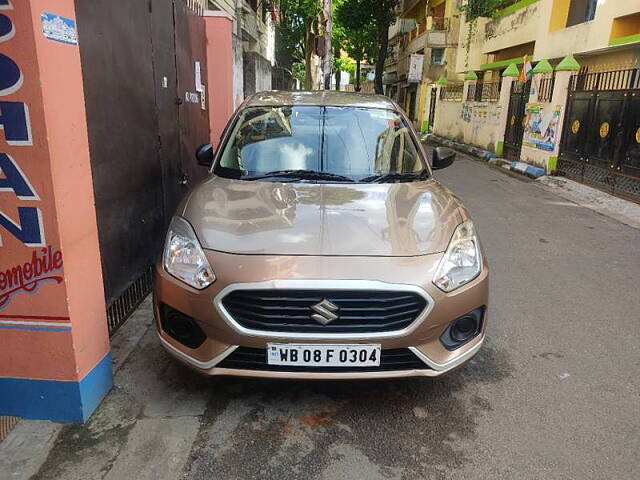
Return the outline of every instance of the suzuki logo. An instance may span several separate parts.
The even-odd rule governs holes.
[[[336,313],[339,309],[339,307],[327,299],[323,299],[321,302],[310,307],[310,308],[317,313],[311,314],[311,318],[323,325],[326,325],[340,317]]]

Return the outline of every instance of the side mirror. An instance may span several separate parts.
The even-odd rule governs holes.
[[[214,149],[211,143],[207,144],[204,144],[197,148],[195,154],[197,161],[198,165],[209,167],[213,164],[214,156]]]
[[[432,152],[432,168],[435,170],[443,169],[451,165],[454,161],[456,157],[456,152],[448,148],[442,147],[435,147]]]

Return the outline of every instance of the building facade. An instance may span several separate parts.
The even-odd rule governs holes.
[[[272,70],[275,60],[275,38],[273,18],[273,2],[266,0],[208,0],[209,10],[218,10],[226,13],[233,20],[233,78],[234,106],[238,106],[246,97],[260,91],[272,89]]]
[[[591,183],[618,195],[640,197],[640,9],[640,0],[520,0],[508,2],[490,18],[480,18],[469,24],[456,1],[449,15],[459,22],[456,54],[449,57],[445,70],[434,84],[434,75],[423,73],[422,81],[427,84],[423,116],[431,132],[435,135],[475,146],[513,161],[520,161]]]
[[[425,131],[429,129],[428,120],[425,116],[426,95],[428,86],[441,78],[456,78],[456,64],[459,24],[459,18],[455,0],[405,0],[400,3],[397,20],[389,29],[389,50],[385,68],[384,82],[386,86],[386,93],[400,104],[418,127]]]

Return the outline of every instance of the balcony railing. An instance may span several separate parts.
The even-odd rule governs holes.
[[[207,1],[205,0],[184,0],[184,1],[187,5],[187,6],[197,13],[200,14],[205,10],[207,9]]]
[[[417,24],[415,28],[409,32],[409,41],[411,41],[426,32],[426,23],[421,23],[423,24]]]
[[[443,17],[429,17],[431,20],[431,27],[428,31],[445,31],[450,29],[450,19]]]
[[[428,24],[427,35],[427,42],[429,46],[440,47],[453,47],[457,45],[458,41],[458,34],[457,27],[459,22],[455,19],[438,17],[428,17],[427,26]]]
[[[572,76],[570,82],[570,90],[575,91],[604,90],[617,90],[640,89],[640,69],[625,69],[623,70],[607,71],[577,74]]]
[[[418,37],[428,31],[431,32],[437,32],[448,31],[450,27],[450,18],[428,17],[428,19],[422,23],[415,25],[417,26],[408,33],[408,37],[409,41],[410,41]]]

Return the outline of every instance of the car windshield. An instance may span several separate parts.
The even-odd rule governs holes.
[[[389,180],[398,181],[426,178],[428,171],[418,152],[417,147],[404,120],[394,111],[382,109],[348,107],[302,106],[248,108],[242,112],[235,124],[215,170],[216,174],[226,177],[257,180],[280,177],[296,180],[349,181],[365,182]]]

